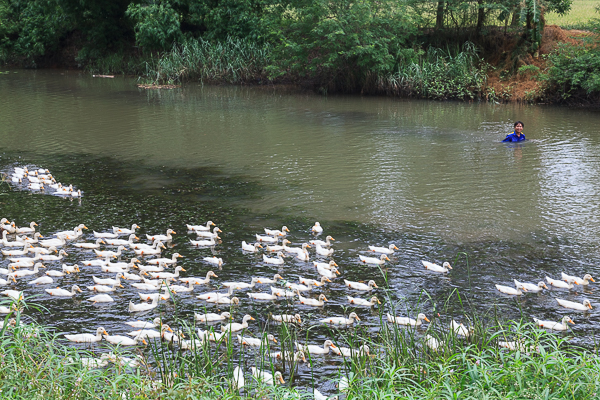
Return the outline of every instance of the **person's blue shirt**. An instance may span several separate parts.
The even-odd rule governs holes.
[[[514,132],[512,133],[507,135],[506,138],[501,142],[516,142],[523,141],[525,140],[525,136],[522,132],[520,136],[517,136],[516,132]]]

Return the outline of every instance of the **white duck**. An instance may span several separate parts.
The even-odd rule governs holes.
[[[288,291],[286,290],[273,287],[271,287],[271,293],[276,296],[281,297],[291,298],[296,296],[296,293],[293,291]]]
[[[570,323],[574,325],[574,323],[569,316],[564,316],[560,322],[549,321],[541,320],[534,318],[533,318],[535,322],[538,326],[553,330],[560,331],[564,331],[568,329],[568,327],[567,323]]]
[[[93,275],[93,279],[96,284],[105,285],[113,285],[117,286],[121,285],[121,281],[120,283],[121,278],[123,278],[123,274],[121,273],[117,273],[114,279],[110,278],[99,278]]]
[[[308,252],[305,248],[304,250],[298,253],[297,253],[295,258],[301,261],[307,262],[310,261],[310,257]]]
[[[134,234],[130,234],[128,240],[122,239],[105,239],[105,243],[108,245],[113,246],[131,246],[131,244],[133,244],[135,240],[139,240],[139,238]]]
[[[566,281],[569,282],[573,282],[578,284],[579,285],[589,285],[589,281],[596,282],[590,274],[585,274],[583,278],[580,278],[575,276],[571,276],[561,272],[561,279]]]
[[[118,286],[123,287],[123,286],[119,284],[120,285],[114,285],[110,286],[102,285],[86,286],[87,289],[91,291],[102,293],[107,293],[116,291],[116,287]]]
[[[367,357],[370,353],[370,349],[368,345],[362,345],[357,349],[352,349],[343,347],[339,347],[335,349],[332,349],[333,353],[349,358],[358,357]]]
[[[44,273],[50,277],[62,277],[66,275],[65,273],[60,271],[54,270],[50,270]]]
[[[544,282],[540,281],[537,285],[530,283],[524,283],[520,282],[515,279],[514,282],[516,287],[520,286],[519,285],[523,287],[528,291],[535,293],[539,292],[543,289],[548,289],[548,288]]]
[[[270,301],[279,299],[280,298],[276,295],[266,293],[254,292],[252,293],[247,293],[248,297],[257,300],[268,300]]]
[[[416,320],[408,317],[397,317],[388,313],[386,314],[388,322],[393,323],[400,325],[417,326],[421,326],[423,321],[430,322],[428,318],[423,313],[419,313]]]
[[[438,351],[444,344],[444,342],[440,341],[434,337],[428,334],[427,334],[424,341],[425,345],[434,351]]]
[[[205,323],[212,322],[220,321],[229,320],[233,317],[231,315],[229,312],[223,312],[220,314],[212,313],[202,314],[194,313],[194,317],[196,321]]]
[[[517,285],[517,287],[515,288],[510,287],[502,285],[495,284],[496,289],[502,293],[510,295],[522,295],[524,291],[528,291],[521,285]]]
[[[232,288],[237,290],[241,290],[249,288],[253,288],[259,281],[259,278],[252,278],[250,283],[249,284],[244,282],[224,282],[222,285],[225,287]]]
[[[242,241],[242,250],[248,252],[257,252],[258,250],[258,248],[262,248],[262,246],[261,244],[257,242],[253,244],[249,244],[244,241]]]
[[[332,260],[327,263],[325,263],[314,261],[313,262],[314,267],[318,269],[319,268],[331,270],[335,267],[339,267],[337,266],[339,265]]]
[[[56,232],[55,234],[57,237],[62,236],[68,236],[68,239],[72,239],[77,238],[83,235],[82,229],[89,229],[84,225],[86,224],[80,224],[72,230],[68,231],[64,231]]]
[[[285,239],[284,238],[281,245],[273,244],[266,245],[266,246],[265,250],[270,253],[274,252],[287,251],[289,252],[293,249],[287,246],[287,244],[291,244],[290,240]]]
[[[110,295],[106,294],[98,294],[87,299],[88,301],[92,301],[94,304],[99,303],[105,303],[114,302],[114,300]]]
[[[146,321],[134,321],[126,322],[124,323],[128,325],[135,328],[146,328],[148,329],[157,327],[161,325],[161,321],[160,317],[155,317],[152,322]]]
[[[299,282],[302,284],[310,286],[314,286],[318,287],[324,285],[326,281],[327,282],[331,283],[331,281],[328,277],[324,276],[322,276],[320,280],[316,280],[309,278],[305,278],[299,277]]]
[[[377,304],[381,304],[381,303],[376,296],[374,296],[369,300],[347,296],[349,304],[355,304],[353,305],[362,306],[373,307]]]
[[[130,301],[128,309],[130,313],[131,312],[147,311],[156,308],[158,305],[158,298],[154,298],[151,304],[147,303],[134,304],[134,303]]]
[[[556,302],[563,307],[572,309],[580,311],[587,311],[588,309],[592,309],[592,307],[591,302],[587,299],[583,299],[583,303],[579,303],[566,300],[558,298],[556,298]]]
[[[305,363],[307,362],[305,354],[303,351],[299,351],[292,354],[291,352],[286,352],[285,354],[285,358],[282,352],[275,352],[269,353],[269,357],[279,360],[283,360],[284,358],[288,361],[299,362],[301,361]]]
[[[289,282],[285,282],[283,286],[289,289],[290,289],[295,292],[296,291],[310,291],[312,288],[312,286],[308,286],[301,284],[296,284]],[[290,296],[285,296],[288,297]]]
[[[255,236],[257,241],[263,243],[268,243],[275,244],[279,241],[279,237],[278,236],[262,235],[256,234]]]
[[[48,239],[37,242],[42,246],[45,247],[61,247],[66,245],[66,239],[69,239],[69,236],[59,236],[59,237],[52,239]]]
[[[385,247],[369,246],[369,250],[376,253],[388,254],[393,254],[395,250],[399,250],[394,244],[390,244],[387,248]]]
[[[38,225],[37,223],[32,221],[29,227],[16,227],[15,229],[15,233],[20,234],[31,234],[35,233],[35,226],[39,226]]]
[[[328,339],[324,342],[323,346],[311,345],[303,345],[295,341],[296,348],[303,351],[307,353],[318,355],[324,355],[329,354],[331,348],[336,348],[332,341]]]
[[[151,244],[150,245],[143,243],[134,243],[130,244],[130,248],[136,250],[141,250],[145,249],[152,250],[156,248],[158,246],[162,246],[160,247],[165,248],[161,241],[160,240],[156,240]]]
[[[217,243],[214,238],[210,238],[212,239],[205,240],[201,240],[193,241],[195,240],[190,240],[190,243],[194,246],[201,247],[205,246],[206,247],[211,247],[216,245]]]
[[[286,236],[286,234],[290,232],[287,226],[283,226],[281,230],[273,230],[266,228],[264,228],[265,235],[266,234],[272,236]]]
[[[28,243],[23,243],[23,249],[21,250],[3,250],[1,251],[4,256],[23,256],[28,254],[29,250],[32,246]]]
[[[355,321],[355,320],[360,321],[360,319],[356,313],[355,312],[351,312],[348,317],[349,318],[343,317],[333,317],[325,318],[320,320],[320,323],[334,325],[341,325],[339,326],[348,325],[353,325]]]
[[[215,298],[210,298],[206,300],[207,302],[212,303],[220,304],[235,305],[239,305],[239,298],[235,297],[231,298],[227,297],[213,297]]]
[[[120,257],[122,252],[125,248],[124,246],[119,246],[116,252],[110,250],[106,250],[102,251],[94,249],[94,251],[98,257],[105,257],[103,258],[110,257]]]
[[[100,244],[105,244],[104,240],[101,238],[97,238],[99,239],[96,239],[95,243],[74,243],[73,246],[78,248],[91,249],[98,249],[100,248]]]
[[[157,265],[160,264],[173,265],[177,263],[177,259],[184,257],[178,253],[173,253],[175,254],[172,254],[171,258],[162,258],[152,259],[147,261],[148,264],[153,264]]]
[[[350,281],[344,279],[344,284],[349,288],[357,290],[366,291],[370,291],[378,287],[375,282],[371,280],[366,284],[360,282],[356,282]]]
[[[125,346],[130,346],[137,345],[141,343],[148,345],[144,338],[137,337],[135,338],[130,338],[126,336],[118,335],[104,335],[105,340],[112,344],[116,345]]]
[[[273,265],[283,265],[284,263],[283,254],[282,252],[278,252],[276,257],[267,257],[267,256],[263,254],[263,262]]]
[[[186,271],[183,267],[179,266],[177,268],[176,266],[174,273],[162,272],[149,272],[149,274],[152,278],[157,279],[163,279],[172,278],[174,279],[179,277],[179,272],[182,271]]]
[[[0,293],[1,294],[5,295],[12,299],[16,301],[20,301],[23,300],[24,296],[23,295],[23,291],[13,290],[5,290],[1,292]]]
[[[444,262],[442,266],[426,261],[422,261],[423,266],[427,269],[434,272],[442,273],[446,273],[452,268],[448,262]]]
[[[309,243],[316,246],[317,245],[319,245],[323,247],[329,247],[332,245],[331,241],[335,241],[335,239],[331,236],[327,236],[325,241],[319,240],[318,239],[310,240]]]
[[[323,229],[319,222],[315,222],[314,226],[311,229],[312,232],[316,234],[319,234],[323,232]]]
[[[62,271],[66,274],[73,274],[77,272],[80,272],[79,267],[78,265],[71,265],[63,264],[62,267]],[[57,274],[56,276],[58,276]]]
[[[115,233],[119,235],[127,235],[127,234],[131,235],[136,233],[136,229],[140,229],[140,227],[136,224],[132,224],[131,229],[125,228],[121,228],[113,226],[112,228],[114,233]]]
[[[172,229],[168,229],[165,235],[160,234],[154,235],[150,235],[146,234],[147,239],[150,241],[159,240],[165,242],[172,241],[173,238],[172,235],[177,233]]]
[[[73,285],[70,291],[57,287],[56,289],[45,289],[45,291],[49,294],[53,296],[62,297],[73,297],[76,293],[77,292],[82,292],[82,291],[77,285]]]
[[[221,231],[218,227],[215,227],[212,232],[208,231],[209,232],[203,231],[196,231],[197,238],[198,237],[207,238],[211,238],[215,240],[220,238],[217,233],[222,233],[222,229]]]
[[[188,230],[191,231],[209,231],[211,227],[215,225],[212,221],[206,221],[208,222],[204,225],[194,225],[186,224]]]
[[[321,245],[316,245],[316,253],[322,256],[326,256],[327,257],[332,256],[334,252],[334,249],[328,248],[330,249],[320,246]]]
[[[166,249],[166,248],[162,242],[158,241],[159,242],[154,242],[156,243],[155,247],[147,248],[134,248],[134,253],[135,251],[136,255],[144,257],[145,256],[149,256],[160,255],[162,251],[162,249]]]
[[[58,261],[63,259],[63,257],[68,255],[65,250],[61,249],[58,255],[54,255],[50,254],[48,255],[44,254],[40,254],[39,253],[38,258],[45,261]]]
[[[273,284],[280,280],[284,278],[281,275],[277,274],[275,274],[273,278],[273,279],[261,277],[257,278],[257,282],[261,284]]]
[[[304,305],[316,306],[319,307],[324,306],[324,302],[328,301],[324,294],[320,294],[318,299],[317,300],[309,298],[304,298],[306,297],[301,296],[299,291],[297,291],[297,294],[299,298],[300,303]]]
[[[274,385],[274,379],[279,380],[283,385],[285,382],[280,371],[276,371],[274,375],[268,372],[259,369],[255,367],[251,367],[252,375],[256,380],[264,384],[272,386]]]
[[[242,323],[238,323],[230,322],[229,324],[221,326],[221,331],[224,332],[229,332],[227,331],[235,332],[248,328],[248,322],[252,320],[252,321],[256,320],[250,315],[246,314],[242,319]]]
[[[572,284],[578,285],[578,283],[573,281],[570,281],[564,282],[561,280],[557,280],[547,277],[546,276],[546,281],[552,286],[557,288],[570,289],[571,289],[575,286]]]
[[[168,289],[170,292],[177,293],[189,293],[194,291],[194,282],[190,281],[187,286],[179,285],[168,285]]]
[[[325,277],[329,279],[333,279],[336,278],[336,274],[339,275],[340,273],[337,268],[333,267],[334,268],[328,269],[319,267],[318,266],[317,271],[322,277]]]
[[[49,276],[43,276],[28,282],[28,284],[42,285],[51,284],[55,281]]]
[[[382,254],[380,258],[371,257],[367,257],[360,255],[359,256],[360,261],[365,264],[370,264],[381,265],[385,264],[385,261],[390,261],[386,254]]]
[[[234,288],[233,287],[229,287],[227,292],[226,293],[220,292],[208,292],[201,294],[197,296],[196,297],[201,300],[207,300],[213,298],[228,297],[232,295],[234,290]]]
[[[211,277],[219,278],[218,277],[213,271],[208,271],[205,278],[190,277],[182,278],[180,276],[179,281],[180,281],[184,283],[190,283],[190,282],[196,285],[203,285],[209,283]]]
[[[302,323],[301,316],[298,314],[293,315],[287,314],[281,314],[277,315],[271,315],[271,318],[275,321],[282,323],[295,323],[300,324]]]
[[[275,336],[271,334],[267,334],[264,338],[256,338],[246,337],[239,335],[237,335],[238,342],[243,345],[253,346],[254,347],[267,346],[269,341],[271,341],[275,343],[277,343]]]
[[[78,343],[94,343],[102,341],[102,335],[109,335],[103,327],[98,327],[95,335],[87,333],[74,334],[68,335],[70,334],[65,334],[64,336],[67,340]]]
[[[33,270],[19,270],[15,271],[10,274],[11,275],[15,277],[21,277],[33,275],[37,274],[39,272],[39,268],[47,268],[41,263],[36,263]]]
[[[150,328],[145,328],[133,331],[127,333],[128,336],[136,337],[140,337],[146,339],[160,338],[164,332],[168,331],[173,332],[171,328],[167,324],[163,324],[160,331],[155,330]]]
[[[245,385],[245,381],[244,376],[242,369],[238,366],[236,366],[233,372],[232,383],[233,388],[234,390],[238,390],[242,389]]]
[[[85,260],[81,261],[82,265],[87,266],[105,266],[109,264],[110,264],[110,256],[106,256],[104,260],[99,259],[91,260]]]
[[[457,321],[452,320],[450,326],[451,331],[452,331],[457,335],[465,337],[465,338],[471,336],[473,333],[473,328],[467,328],[464,324],[460,323],[455,322]]]
[[[222,258],[214,257],[203,257],[203,259],[204,261],[214,265],[216,265],[220,267],[223,265],[223,260]]]

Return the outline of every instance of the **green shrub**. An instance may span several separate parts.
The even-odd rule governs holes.
[[[562,43],[548,58],[551,65],[548,71],[548,79],[550,84],[554,86],[554,90],[564,99],[568,98],[574,93],[578,91],[584,91],[588,96],[600,94],[600,46],[597,44],[574,44]]]

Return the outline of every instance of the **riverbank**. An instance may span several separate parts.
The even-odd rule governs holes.
[[[348,399],[377,398],[419,399],[464,398],[509,399],[514,398],[595,399],[600,388],[600,363],[596,354],[569,344],[569,334],[563,335],[547,332],[530,324],[511,322],[486,326],[482,319],[475,319],[470,327],[461,326],[454,331],[441,328],[436,318],[426,329],[427,335],[416,334],[425,328],[403,327],[385,322],[386,317],[381,314],[382,328],[376,340],[369,340],[367,348],[356,345],[365,341],[362,330],[332,330],[332,337],[338,347],[348,347],[360,356],[344,358],[337,377],[324,386],[315,375],[314,387],[296,387],[293,379],[296,362],[270,363],[264,355],[233,357],[234,336],[214,343],[198,343],[183,351],[181,343],[170,344],[151,339],[148,346],[129,350],[108,345],[104,342],[77,348],[65,344],[61,335],[56,336],[35,324],[23,324],[24,315],[19,311],[5,319],[6,328],[1,331],[3,345],[0,349],[0,391],[4,397],[14,399],[172,399],[305,398],[312,398],[313,388],[330,396],[342,394]],[[251,365],[282,372],[286,383],[275,387],[254,382],[250,374]],[[283,324],[276,334],[280,347],[291,349],[295,339],[293,325]],[[233,385],[233,369],[242,364],[245,384],[239,392]],[[199,339],[192,328],[179,327],[191,338]],[[311,366],[314,358],[324,356],[308,355],[307,361]]]

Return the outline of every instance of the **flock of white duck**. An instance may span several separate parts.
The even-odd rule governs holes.
[[[29,190],[29,191],[49,194],[66,197],[81,198],[82,194],[81,190],[74,188],[71,184],[64,185],[55,179],[48,169],[36,168],[29,169],[26,165],[25,167],[14,167],[8,174],[8,182],[14,186],[22,190]]]
[[[25,278],[32,287],[49,286],[43,290],[52,296],[70,298],[84,291],[76,284],[69,290],[55,286],[55,280],[69,274],[76,274],[86,267],[112,276],[93,276],[93,282],[85,286],[91,295],[85,299],[96,304],[115,302],[111,294],[123,287],[125,281],[138,290],[141,303],[129,302],[130,313],[151,311],[175,294],[194,293],[196,287],[202,287],[218,276],[214,271],[208,271],[205,277],[179,276],[186,269],[176,264],[181,254],[175,253],[168,257],[162,257],[162,252],[177,232],[169,228],[165,234],[146,235],[147,243],[140,243],[135,231],[141,228],[134,223],[130,228],[114,227],[107,232],[93,232],[94,242],[83,242],[85,225],[81,224],[70,231],[56,232],[53,238],[44,238],[36,229],[36,222],[22,228],[4,218],[0,221],[2,253],[6,264],[0,271],[7,279],[0,279],[0,285],[9,285]],[[340,275],[339,267],[332,258],[334,237],[327,236],[324,241],[316,238],[324,232],[318,221],[311,229],[314,238],[298,247],[291,247],[291,242],[286,237],[290,230],[285,226],[280,230],[265,229],[265,234],[257,235],[255,243],[241,242],[241,251],[248,254],[256,253],[263,249],[262,259],[264,264],[280,268],[289,257],[311,264],[319,277],[299,279],[297,283],[285,280],[278,272],[271,277],[253,277],[250,282],[218,282],[228,290],[224,292],[204,292],[196,296],[199,300],[220,305],[238,306],[242,300],[234,295],[235,291],[245,291],[249,299],[261,301],[293,300],[305,306],[322,307],[329,301],[325,295],[309,296],[313,289],[322,288]],[[194,314],[196,323],[223,323],[219,329],[198,330],[193,338],[186,339],[181,332],[175,332],[159,318],[149,321],[133,321],[126,323],[135,329],[120,335],[111,335],[102,327],[98,327],[95,333],[80,333],[64,335],[67,340],[80,343],[95,343],[103,340],[119,346],[146,344],[147,339],[160,338],[176,344],[183,350],[202,345],[205,341],[220,341],[231,333],[244,331],[255,318],[246,314],[240,322],[232,322],[231,312]],[[306,362],[306,355],[325,355],[332,353],[346,357],[369,356],[369,347],[365,345],[352,349],[336,346],[332,340],[326,340],[321,346],[296,343],[297,352],[288,356],[298,362]],[[357,307],[373,307],[381,303],[377,297],[368,294],[379,287],[372,279],[366,283],[343,279],[344,285],[350,290],[363,296],[347,296],[348,304]],[[190,246],[210,248],[217,245],[221,231],[211,220],[203,225],[187,225],[187,230],[197,236],[196,240],[190,240]],[[359,255],[359,262],[371,265],[384,265],[398,248],[392,244],[387,247],[368,246],[373,257]],[[501,293],[518,296],[528,291],[538,292],[549,287],[543,282],[536,284],[524,283],[514,280],[516,288],[499,285],[495,286]],[[563,274],[563,281],[546,278],[549,285],[566,290],[595,281],[589,274],[581,278]],[[259,338],[237,333],[238,344],[263,348],[278,341],[270,333]],[[349,327],[361,320],[356,312],[350,312],[348,316],[333,316],[321,319],[318,323],[340,327]],[[70,245],[87,251],[93,258],[71,265],[61,262]],[[419,326],[430,320],[421,312],[416,319],[387,313],[387,322],[402,325]],[[274,374],[252,367],[252,377],[269,385],[284,381],[280,371]],[[539,326],[558,331],[566,330],[572,319],[567,316],[559,322],[534,319]],[[584,312],[593,307],[587,298],[580,303],[557,298],[560,306]],[[302,324],[302,316],[297,313],[272,315],[272,319],[280,323]],[[452,268],[446,261],[442,266],[422,260],[423,268],[436,273],[448,273]],[[104,355],[97,359],[82,359],[86,366],[99,367],[111,361],[116,362],[114,356]],[[451,321],[450,329],[465,338],[473,332],[463,324]],[[423,343],[435,351],[444,344],[427,334]],[[239,388],[244,387],[244,373],[238,366],[234,373],[234,384]],[[23,291],[9,289],[0,292],[16,301],[24,298]],[[220,269],[224,263],[221,257],[204,257],[203,261]],[[136,256],[128,261],[120,261],[123,251],[135,252]],[[39,276],[49,263],[62,263],[60,269],[51,269]],[[501,346],[513,349],[519,348],[519,342],[500,342]],[[269,285],[269,291],[255,291],[256,285]],[[14,307],[0,307],[0,313],[9,314]],[[310,259],[309,249],[314,249],[319,261]],[[282,352],[271,352],[270,357],[281,360]],[[139,362],[135,360],[129,360],[127,365],[134,366]],[[319,392],[315,390],[315,398],[324,398]]]

